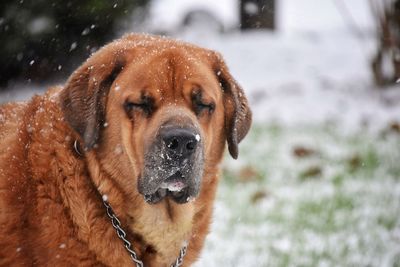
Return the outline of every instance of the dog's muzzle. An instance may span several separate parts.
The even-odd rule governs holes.
[[[144,195],[146,202],[153,204],[157,203],[166,197],[169,197],[177,203],[185,203],[196,197],[199,192],[204,163],[203,154],[203,144],[200,133],[195,127],[184,127],[169,124],[161,126],[155,141],[145,155],[145,160],[144,169],[142,175],[139,179],[139,192]]]

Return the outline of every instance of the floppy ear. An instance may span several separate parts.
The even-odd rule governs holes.
[[[65,119],[69,124],[81,137],[84,143],[85,150],[90,150],[99,141],[101,127],[103,126],[105,119],[105,111],[108,93],[111,86],[116,77],[123,70],[124,62],[122,55],[116,52],[104,51],[99,51],[90,58],[70,76],[60,96],[61,102],[61,106]]]
[[[225,63],[220,55],[216,53],[217,63],[213,70],[215,71],[223,91],[224,96],[225,120],[225,129],[227,137],[228,147],[230,154],[236,160],[238,156],[238,145],[248,132],[250,128],[252,120],[252,114],[248,104],[248,101],[242,88],[231,75]]]

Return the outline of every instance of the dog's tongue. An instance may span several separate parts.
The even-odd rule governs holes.
[[[166,189],[171,192],[179,192],[183,190],[187,185],[186,186],[186,181],[184,177],[179,170],[178,172],[177,172],[165,180],[160,186],[161,189]]]
[[[184,182],[176,179],[172,179],[174,180],[163,182],[160,187],[160,188],[167,189],[172,192],[177,192],[183,190],[186,186]]]

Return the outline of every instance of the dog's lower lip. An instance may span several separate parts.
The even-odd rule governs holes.
[[[184,201],[183,198],[187,198],[186,196],[188,192],[188,185],[186,180],[184,176],[179,172],[178,172],[163,181],[155,192],[151,194],[145,195],[145,201],[151,204],[155,204],[163,200],[164,198],[169,197],[178,203],[185,203],[188,201]]]
[[[146,202],[154,204],[159,202],[168,194],[167,189],[158,189],[155,193],[149,194],[144,195],[144,198]]]
[[[180,199],[187,193],[186,188],[188,187],[185,187],[178,191],[171,191],[167,189],[163,188],[159,188],[155,193],[146,195],[144,197],[145,201],[151,204],[156,204],[161,201],[166,197],[170,197],[176,201],[179,199]],[[180,203],[188,202],[179,200]]]
[[[182,189],[181,191],[168,191],[168,194],[175,198],[179,198],[183,196],[184,193]]]

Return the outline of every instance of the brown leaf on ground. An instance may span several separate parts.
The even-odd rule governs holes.
[[[355,170],[361,167],[361,163],[362,163],[361,157],[357,154],[354,155],[350,158],[348,160],[348,164],[351,170]]]
[[[395,133],[400,134],[400,123],[398,122],[391,122],[389,127],[390,131]]]
[[[300,176],[303,179],[314,178],[318,176],[322,175],[322,168],[318,166],[312,166],[308,168],[301,173]]]
[[[264,190],[259,190],[257,191],[252,195],[251,200],[252,203],[255,204],[261,200],[267,198],[269,194]]]
[[[241,182],[249,182],[258,180],[258,172],[253,167],[249,166],[245,166],[239,171],[238,180]]]
[[[298,145],[300,146],[295,146],[292,151],[293,155],[298,158],[304,158],[313,156],[318,153],[313,149],[302,146]]]

